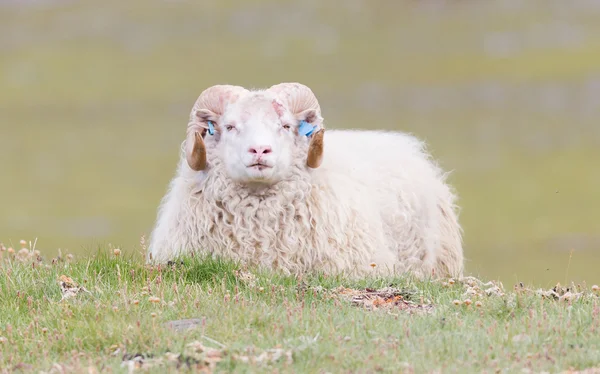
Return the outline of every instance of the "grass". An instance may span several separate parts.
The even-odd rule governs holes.
[[[90,257],[63,256],[51,259],[30,250],[0,251],[0,368],[5,372],[31,371],[58,372],[127,372],[130,365],[151,372],[168,372],[189,368],[211,372],[283,372],[306,373],[345,372],[519,372],[523,370],[559,372],[600,366],[600,301],[597,288],[586,285],[572,285],[569,290],[557,285],[555,291],[531,290],[524,285],[506,290],[499,283],[482,284],[473,279],[436,281],[417,281],[409,277],[385,279],[371,278],[354,280],[317,274],[307,275],[301,279],[254,268],[244,268],[226,260],[189,257],[165,267],[145,266],[138,256],[102,248]],[[63,300],[59,279],[64,275],[88,290]],[[195,329],[177,330],[166,324],[171,321],[198,318]],[[381,290],[391,286],[397,297],[366,298],[365,290]]]

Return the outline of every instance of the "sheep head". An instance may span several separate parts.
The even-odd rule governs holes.
[[[298,153],[298,149],[304,149],[305,164],[311,168],[319,168],[323,155],[323,138],[324,132],[319,104],[313,92],[307,87],[298,83],[282,83],[265,90],[250,91],[238,86],[218,85],[206,89],[197,100],[190,114],[186,145],[186,157],[189,167],[197,172],[207,168],[207,148],[204,142],[214,142],[211,151],[222,161],[229,176],[239,182],[254,182],[273,183],[285,178]],[[212,124],[215,131],[213,136],[207,131]]]

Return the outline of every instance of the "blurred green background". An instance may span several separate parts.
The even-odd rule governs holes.
[[[319,98],[328,128],[381,128],[408,131],[427,141],[441,166],[454,172],[449,180],[459,192],[468,274],[503,280],[508,287],[519,281],[545,286],[568,280],[600,283],[600,1],[559,0],[520,1],[516,0],[392,1],[343,0],[263,1],[176,1],[138,0],[97,2],[0,0],[0,240],[17,248],[19,239],[38,240],[36,247],[50,257],[60,248],[80,255],[109,243],[128,251],[140,252],[140,236],[150,234],[159,202],[174,171],[191,106],[201,91],[212,84],[227,83],[259,88],[285,81],[299,81],[311,87]]]

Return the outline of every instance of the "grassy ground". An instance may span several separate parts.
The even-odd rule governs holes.
[[[569,369],[578,370],[600,366],[600,301],[597,288],[590,285],[574,285],[568,290],[559,286],[553,291],[531,290],[525,285],[505,290],[501,284],[480,282],[474,279],[439,281],[416,281],[408,278],[351,280],[314,274],[300,279],[253,269],[244,269],[225,261],[189,258],[163,268],[146,266],[132,256],[111,249],[100,251],[91,257],[74,258],[70,255],[50,259],[28,250],[0,251],[0,367],[3,372],[36,371],[59,373],[127,372],[131,370],[166,372],[189,368],[211,372],[289,372],[302,373],[351,372],[563,372]],[[194,319],[185,330],[173,320]]]

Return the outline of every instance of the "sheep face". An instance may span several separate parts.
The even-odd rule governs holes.
[[[324,131],[318,102],[315,96],[309,88],[299,83],[281,83],[266,90],[250,91],[240,86],[220,85],[209,87],[199,96],[190,114],[185,152],[188,166],[195,171],[202,172],[208,167],[208,159],[219,159],[230,179],[237,182],[272,184],[287,178],[294,169],[305,167],[316,168],[321,164],[323,153],[323,141]]]
[[[277,98],[265,93],[250,93],[228,106],[221,117],[219,123],[220,138],[217,150],[229,177],[236,182],[247,183],[259,183],[272,184],[286,178],[289,174],[294,163],[294,154],[299,152],[299,147],[303,145],[305,154],[308,141],[299,137],[297,130],[299,121]]]

